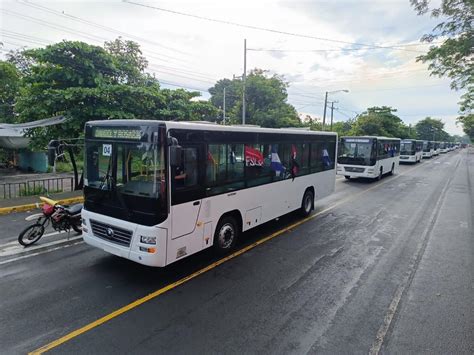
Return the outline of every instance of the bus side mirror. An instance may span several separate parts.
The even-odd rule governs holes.
[[[56,158],[57,150],[59,143],[57,140],[53,140],[49,142],[47,147],[48,151],[48,165],[50,166],[54,166]]]
[[[176,145],[172,145],[171,147],[170,145],[170,166],[180,166],[182,162],[182,149],[180,146]]]

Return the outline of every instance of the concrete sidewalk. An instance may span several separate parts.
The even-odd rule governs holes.
[[[42,203],[39,198],[39,196],[25,196],[27,197],[22,197],[10,199],[0,199],[0,215],[16,212],[20,212],[29,210],[40,207]],[[82,189],[77,191],[67,192],[52,194],[48,197],[57,201],[62,204],[70,204],[84,201],[83,198]]]

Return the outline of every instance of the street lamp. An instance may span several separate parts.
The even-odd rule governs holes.
[[[328,98],[328,94],[338,93],[339,92],[343,92],[347,93],[350,91],[346,89],[341,89],[343,90],[327,91],[326,90],[325,97],[324,105],[323,122],[322,127],[323,131],[325,127],[326,114],[327,102]]]

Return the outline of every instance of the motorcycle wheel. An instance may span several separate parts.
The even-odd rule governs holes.
[[[44,232],[44,226],[41,224],[38,223],[31,225],[24,229],[20,234],[18,240],[18,242],[22,245],[26,247],[31,245],[35,243],[43,236]]]
[[[76,225],[76,224],[73,223],[71,226],[74,231],[78,234],[82,234],[82,228],[81,224]]]

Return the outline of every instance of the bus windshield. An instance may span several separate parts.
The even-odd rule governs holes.
[[[375,152],[373,152],[373,144],[372,140],[368,139],[356,138],[341,138],[339,148],[338,163],[342,164],[365,165],[373,165],[371,159]]]
[[[148,139],[149,133],[141,141],[129,139],[129,141],[120,139],[109,138],[103,139],[86,139],[85,146],[84,185],[85,208],[90,211],[145,225],[154,225],[165,219],[167,214],[165,152],[163,144],[157,139]]]
[[[155,144],[149,143],[108,143],[88,142],[86,146],[86,174],[85,185],[94,188],[101,190],[115,190],[120,193],[124,194],[154,198],[158,198],[160,194],[160,186],[165,176],[162,166],[163,158],[163,153],[160,147]]]
[[[400,149],[400,154],[405,155],[414,155],[415,153],[415,145],[411,142],[401,142]]]

